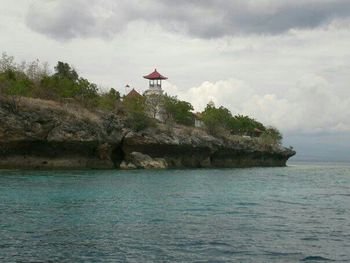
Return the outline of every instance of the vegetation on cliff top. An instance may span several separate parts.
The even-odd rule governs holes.
[[[147,103],[145,97],[121,97],[120,93],[112,88],[107,92],[103,92],[98,89],[97,85],[80,76],[75,69],[68,64],[63,62],[58,62],[54,69],[54,73],[51,73],[47,63],[42,63],[38,60],[29,63],[25,62],[19,64],[15,63],[14,58],[4,53],[0,59],[0,95],[10,98],[12,102],[12,111],[18,111],[18,101],[23,97],[40,98],[40,99],[74,103],[78,104],[90,110],[94,110],[113,111],[126,116],[128,126],[134,130],[139,131],[156,125],[156,121],[147,114]],[[233,116],[231,112],[223,106],[219,107],[209,103],[203,112],[199,114],[199,119],[204,123],[204,127],[210,133],[215,136],[222,136],[228,133],[233,135],[259,137],[260,141],[265,144],[280,144],[282,140],[282,135],[277,129],[270,127],[266,127],[261,123],[247,116],[237,115]],[[177,124],[189,126],[194,126],[195,115],[193,113],[193,106],[188,102],[180,100],[175,96],[164,95],[162,101],[165,111],[166,121],[169,125],[173,124]]]

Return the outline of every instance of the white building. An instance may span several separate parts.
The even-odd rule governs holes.
[[[155,68],[154,72],[153,72],[148,75],[144,76],[144,78],[149,80],[149,88],[145,91],[145,95],[163,95],[162,84],[162,80],[164,80],[168,79],[167,77],[163,76],[160,73],[159,74]]]
[[[144,94],[146,98],[147,111],[150,116],[162,122],[165,120],[164,99],[162,95],[163,95],[162,84],[162,80],[165,80],[169,78],[162,76],[155,68],[154,72],[153,72],[148,75],[144,76],[144,78],[149,80],[149,85],[148,89],[144,92]]]

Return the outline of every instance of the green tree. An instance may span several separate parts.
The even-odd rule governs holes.
[[[173,119],[171,120],[173,120],[177,123],[185,125],[192,125],[194,124],[194,120],[193,115],[191,111],[193,110],[193,106],[189,103],[185,101],[180,100],[176,97],[165,95],[164,98],[164,103],[165,111],[167,116],[167,120]]]
[[[26,75],[21,72],[15,71],[11,69],[8,69],[4,72],[0,73],[0,95],[9,98],[10,105],[10,109],[14,112],[18,111],[19,104],[21,97],[26,96],[30,96],[32,92],[33,88],[33,84],[26,76]]]
[[[219,131],[224,129],[229,130],[231,126],[232,119],[232,115],[230,111],[226,108],[221,106],[222,107],[217,108],[213,105],[212,104],[208,104],[205,109],[202,113],[202,118],[205,125],[209,132],[216,135]]]
[[[283,137],[280,131],[276,128],[272,127],[268,127],[263,133],[260,138],[261,138],[262,142],[265,144],[271,145],[276,144],[280,145],[282,142]]]
[[[75,82],[79,80],[78,79],[79,77],[77,72],[67,63],[66,63],[59,61],[55,67],[55,72],[54,77],[56,77],[60,79],[68,79]]]
[[[110,111],[113,110],[120,101],[120,93],[114,89],[112,87],[109,92],[101,94],[99,100],[99,106],[101,109]]]
[[[265,129],[264,125],[254,119],[247,116],[239,115],[233,117],[230,123],[230,129],[232,133],[242,135],[253,135],[255,131],[255,129],[260,129],[258,130],[264,131]]]
[[[119,101],[121,97],[120,98],[120,93],[113,88],[112,87],[108,93],[108,95],[111,99],[111,100],[115,101]]]
[[[123,104],[126,110],[130,112],[145,112],[146,106],[146,100],[144,96],[124,96],[123,100]]]
[[[232,116],[231,112],[227,108],[220,106],[222,107],[217,108],[212,104],[208,104],[203,113],[202,114],[203,121],[205,124],[209,132],[213,134],[217,134],[221,130],[226,130],[234,134],[243,135],[248,135],[252,136],[255,134],[255,130],[258,129],[264,132],[265,128],[264,125],[254,119],[247,116],[240,115]]]
[[[90,83],[87,79],[81,78],[80,78],[74,88],[72,96],[76,99],[82,104],[87,107],[96,107],[98,104],[98,100],[99,98],[97,85],[93,83]]]
[[[36,95],[41,98],[48,99],[59,100],[67,98],[72,98],[79,102],[83,105],[87,107],[94,107],[98,106],[99,102],[99,97],[97,85],[88,81],[87,79],[80,77],[76,71],[68,64],[63,62],[59,62],[55,67],[55,73],[51,76],[46,76],[42,79],[39,87],[36,91]]]
[[[127,116],[127,126],[135,131],[140,131],[145,129],[151,127],[155,126],[155,122],[154,119],[149,118],[145,112],[146,108],[146,98],[143,96],[124,96],[123,101],[123,105],[125,109]]]
[[[40,86],[37,92],[38,96],[47,99],[59,100],[65,98],[74,98],[81,95],[82,88],[88,86],[85,80],[82,79],[79,84],[79,77],[76,71],[71,68],[69,64],[61,62],[59,61],[55,67],[55,73],[51,76],[45,76],[41,81]]]

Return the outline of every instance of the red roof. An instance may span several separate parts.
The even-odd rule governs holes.
[[[132,89],[126,96],[127,98],[134,97],[141,97],[143,96],[134,89]]]
[[[163,76],[159,73],[158,73],[156,69],[155,68],[154,72],[153,72],[150,74],[143,77],[150,80],[164,80],[168,79],[167,77]]]

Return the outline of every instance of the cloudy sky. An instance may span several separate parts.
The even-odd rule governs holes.
[[[58,60],[68,62],[75,66],[80,74],[98,84],[103,89],[113,87],[123,92],[126,83],[141,91],[147,89],[147,82],[141,77],[156,68],[170,79],[164,85],[167,92],[192,103],[196,110],[202,110],[209,100],[227,107],[235,114],[247,114],[266,124],[275,126],[283,131],[286,145],[293,145],[298,151],[297,159],[332,160],[350,161],[350,0],[150,0],[0,0],[0,50],[16,57],[17,61],[38,59],[49,62],[52,68]]]

